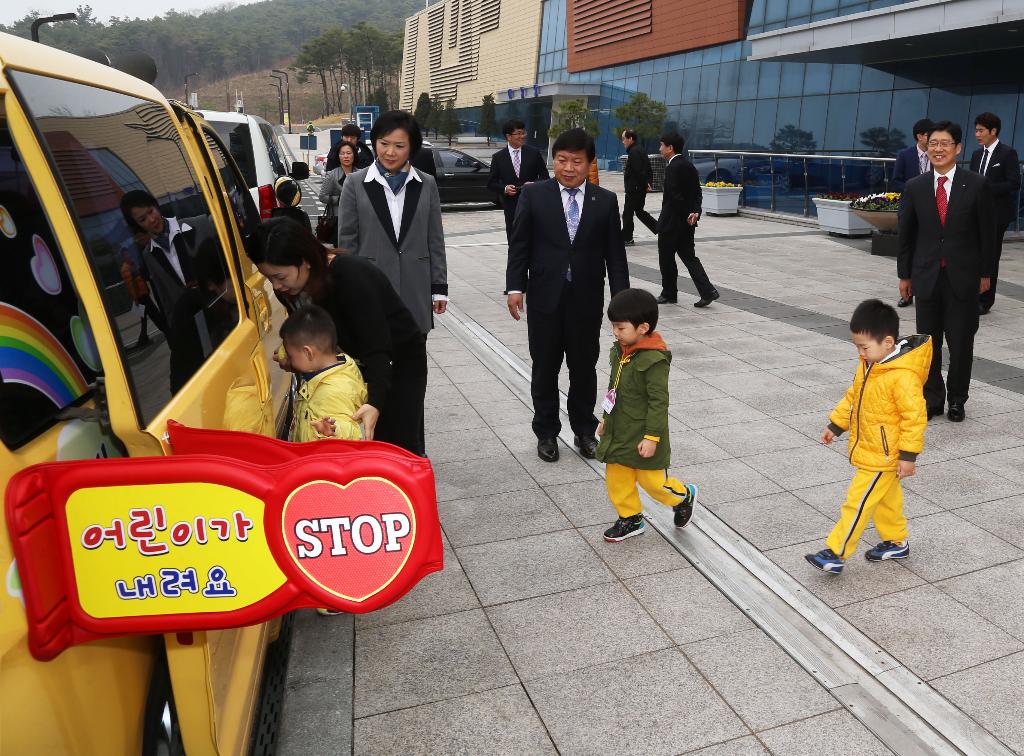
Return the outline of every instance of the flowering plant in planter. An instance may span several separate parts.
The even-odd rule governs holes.
[[[712,188],[738,188],[742,185],[723,181],[715,181],[713,182],[708,182],[703,185],[704,186]]]
[[[833,201],[845,201],[849,202],[860,198],[861,195],[857,193],[835,192],[830,192],[819,195],[816,199],[819,199]]]
[[[856,210],[883,212],[897,212],[899,207],[900,193],[892,192],[867,195],[852,201],[851,206]]]

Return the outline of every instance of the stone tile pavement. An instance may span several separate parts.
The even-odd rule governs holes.
[[[596,472],[565,448],[557,465],[536,459],[529,409],[446,329],[443,315],[429,341],[428,452],[435,464],[447,566],[390,608],[354,620],[354,753],[598,753],[803,754],[829,750],[888,754],[888,749],[653,530],[618,545],[605,544],[600,533],[615,517]],[[1024,288],[1006,285],[978,335],[977,355],[987,361],[959,426],[940,418],[931,422],[917,476],[905,482],[913,555],[906,563],[867,564],[857,554],[841,577],[826,577],[808,567],[801,556],[819,547],[835,520],[850,472],[843,443],[826,449],[817,440],[827,414],[851,380],[857,359],[844,325],[856,303],[867,297],[897,298],[893,260],[869,256],[861,242],[833,239],[800,226],[741,218],[705,218],[698,229],[698,253],[724,297],[706,311],[693,310],[683,292],[694,289],[684,277],[679,306],[663,307],[659,328],[674,351],[671,412],[674,473],[701,486],[699,501],[835,610],[1014,750],[1024,753],[1024,720],[1019,715],[1018,681],[1024,670],[1024,406]],[[464,313],[527,361],[526,325],[510,320],[502,295],[506,249],[500,210],[445,213],[452,299]],[[632,282],[657,292],[657,256],[652,236],[638,226],[636,246],[629,248]],[[1000,273],[1009,284],[1024,284],[1024,244],[1006,244]],[[907,333],[913,331],[913,308],[901,312]],[[860,549],[877,539],[869,529]]]

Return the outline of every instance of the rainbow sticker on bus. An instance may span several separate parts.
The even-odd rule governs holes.
[[[59,408],[69,405],[88,391],[88,384],[83,374],[69,353],[53,335],[37,320],[27,313],[9,304],[0,303],[0,376],[5,382],[18,383],[32,387],[44,395]]]

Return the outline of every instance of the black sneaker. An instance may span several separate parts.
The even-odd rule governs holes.
[[[674,515],[674,523],[676,528],[684,528],[688,525],[693,513],[693,507],[696,501],[697,489],[696,485],[692,484],[685,484],[685,493],[683,501],[673,507]]]
[[[644,532],[645,527],[645,523],[641,514],[626,518],[619,518],[614,525],[604,532],[604,539],[609,542],[618,542],[630,537],[640,535]]]

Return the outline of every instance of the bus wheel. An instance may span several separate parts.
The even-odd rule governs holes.
[[[143,738],[142,756],[185,756],[166,657],[162,652],[153,672],[146,703]]]

